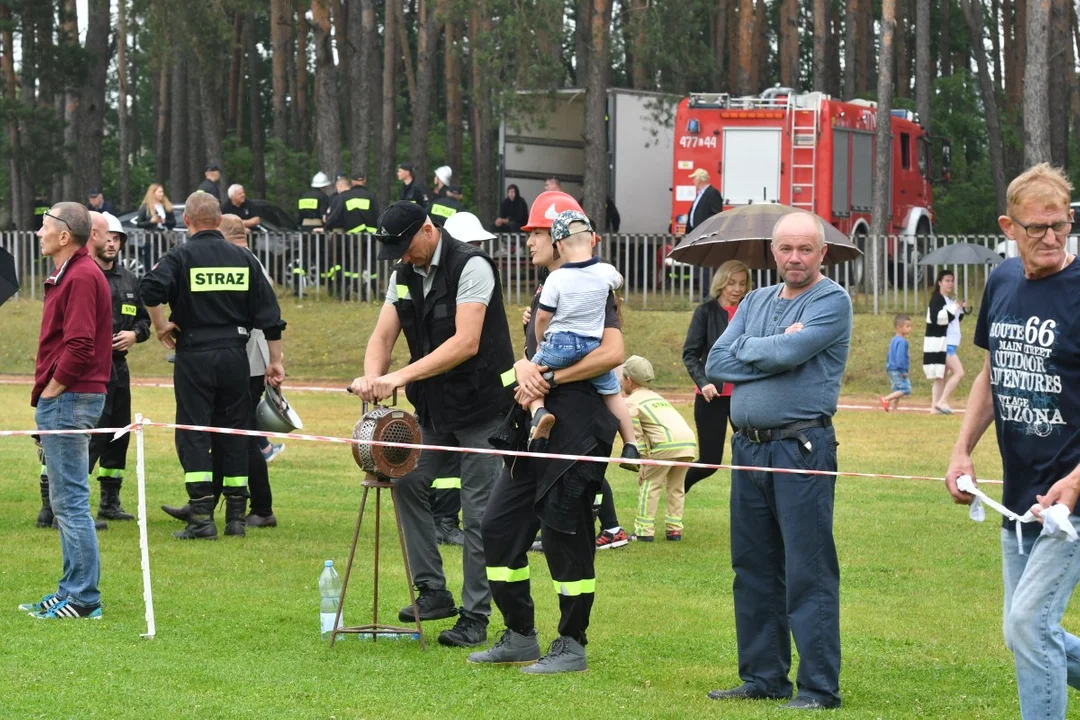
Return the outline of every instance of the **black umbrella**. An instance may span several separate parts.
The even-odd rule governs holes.
[[[792,207],[774,203],[756,203],[727,210],[711,217],[682,239],[669,255],[672,259],[701,266],[716,267],[729,260],[741,260],[754,270],[776,268],[770,248],[772,232],[777,221],[783,216],[800,210]],[[838,263],[859,258],[861,252],[844,234],[823,220],[828,248],[824,263]]]
[[[0,306],[19,291],[19,281],[16,273],[14,259],[12,255],[4,249],[0,248]]]
[[[921,265],[969,265],[998,264],[1004,259],[991,249],[982,245],[962,242],[948,245],[931,252],[919,260]]]

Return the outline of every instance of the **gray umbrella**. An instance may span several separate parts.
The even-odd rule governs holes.
[[[919,263],[923,265],[972,265],[995,264],[1002,262],[1003,258],[991,249],[982,245],[961,242],[942,247],[926,255],[920,259]]]
[[[770,249],[772,232],[777,221],[785,215],[802,210],[775,203],[755,203],[721,212],[705,221],[680,241],[670,254],[671,258],[678,261],[708,267],[717,267],[727,260],[741,260],[753,269],[770,269],[776,266]],[[824,220],[828,249],[824,263],[838,263],[858,258],[862,253],[846,236]]]

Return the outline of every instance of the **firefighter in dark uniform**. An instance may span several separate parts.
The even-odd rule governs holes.
[[[389,206],[380,216],[376,238],[381,244],[378,260],[402,259],[388,283],[386,298],[365,352],[364,376],[354,380],[350,390],[371,402],[390,396],[395,388],[403,386],[418,416],[424,444],[480,448],[490,448],[489,437],[501,424],[512,404],[513,354],[497,267],[481,250],[453,238],[436,228],[421,206],[403,200]],[[439,634],[440,644],[467,647],[485,642],[490,600],[479,525],[490,491],[503,463],[494,455],[472,453],[460,455],[461,500],[464,532],[462,606],[459,612],[446,585],[430,502],[433,480],[451,475],[450,452],[421,452],[417,468],[396,482],[396,497],[414,580],[419,591],[414,612],[421,621],[458,616],[456,626]],[[399,335],[404,335],[411,353],[409,365],[388,374],[392,349]],[[412,621],[415,607],[409,605],[398,612],[401,621]]]
[[[482,525],[488,577],[493,597],[508,627],[491,649],[469,655],[473,663],[524,664],[534,660],[522,672],[540,674],[584,671],[586,637],[596,586],[594,563],[593,502],[603,483],[606,464],[520,457],[510,461],[492,491]],[[536,352],[535,320],[540,294],[539,288],[532,301],[530,321],[526,328],[526,356],[515,364],[517,406],[500,434],[499,447],[526,450],[530,415],[522,406],[545,392],[545,406],[567,424],[556,426],[549,439],[548,453],[609,457],[618,423],[588,380],[622,363],[623,343],[614,295],[609,295],[601,346],[571,367],[542,373],[529,359]],[[543,549],[560,607],[559,635],[542,658],[536,630],[527,553],[539,529],[542,533]],[[553,217],[562,211],[581,209],[571,196],[560,192],[544,192],[534,202],[527,227],[534,264],[552,271],[562,265],[549,233]]]
[[[365,234],[374,234],[379,216],[379,207],[375,193],[366,187],[367,180],[363,173],[355,173],[351,179],[351,187],[336,196],[326,221],[326,230],[338,233],[333,242],[333,256],[327,259],[327,280],[336,282],[339,292],[343,284],[351,290],[360,287],[363,299],[367,299],[369,282],[359,283],[362,270],[368,264],[360,237],[343,237]]]
[[[175,348],[174,383],[177,423],[243,429],[250,423],[249,368],[246,345],[252,327],[264,331],[271,355],[265,379],[277,388],[284,378],[281,335],[285,327],[275,294],[253,254],[226,241],[217,229],[221,221],[220,206],[212,195],[196,192],[187,198],[183,217],[190,234],[187,242],[174,248],[142,279],[140,290],[158,337],[167,348]],[[177,430],[175,440],[191,505],[186,529],[173,534],[180,539],[210,539],[218,537],[213,518],[214,502],[212,479],[216,458],[223,472],[223,493],[226,498],[226,535],[244,535],[247,498],[248,437]],[[167,323],[161,305],[166,302],[172,310]]]
[[[95,260],[105,275],[112,295],[114,336],[113,341],[112,371],[102,415],[97,427],[122,427],[131,423],[131,403],[130,376],[126,359],[129,348],[134,344],[146,341],[150,335],[150,318],[139,294],[139,280],[116,261],[117,255],[126,243],[126,234],[119,220],[111,214],[104,214],[108,224],[108,236],[104,247],[96,251]],[[126,463],[130,434],[125,434],[114,440],[108,435],[92,435],[90,442],[88,467],[92,470],[97,462],[101,496],[98,518],[104,520],[133,520],[133,516],[125,512],[120,504],[120,494]]]
[[[464,207],[461,203],[462,191],[460,187],[448,186],[443,194],[435,198],[427,207],[427,211],[433,222],[438,227],[442,228],[447,219],[460,211],[465,211]]]
[[[312,178],[311,186],[298,200],[298,214],[299,222],[298,229],[303,232],[313,232],[322,230],[325,218],[329,209],[329,201],[325,189],[331,186],[331,182],[325,173],[319,172]]]
[[[406,162],[399,165],[397,171],[397,179],[403,183],[401,200],[417,204],[422,208],[426,207],[429,200],[429,196],[423,184],[414,178],[414,165],[410,162]]]
[[[51,204],[43,195],[37,195],[34,200],[32,206],[32,219],[31,230],[36,231],[41,229],[43,222],[44,215],[50,210]]]

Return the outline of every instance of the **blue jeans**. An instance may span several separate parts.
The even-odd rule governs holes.
[[[735,575],[733,590],[740,679],[761,692],[775,696],[790,696],[791,637],[795,640],[800,659],[796,681],[799,697],[814,698],[826,705],[838,705],[841,656],[839,617],[839,565],[832,531],[835,477],[734,470],[731,478],[730,523],[732,565]],[[835,432],[831,427],[803,430],[813,449],[807,452],[796,438],[755,444],[738,432],[732,439],[732,461],[735,465],[836,471],[837,463]]]
[[[63,563],[63,573],[58,585],[57,595],[82,606],[93,607],[101,603],[99,590],[100,566],[98,545],[94,522],[90,512],[89,464],[88,459],[89,434],[43,435],[41,441],[45,453],[49,483],[50,504],[59,526]],[[104,408],[105,394],[66,392],[55,398],[40,398],[34,415],[39,430],[93,429]]]
[[[911,387],[910,378],[904,376],[905,374],[901,371],[888,370],[887,373],[890,380],[891,392],[901,392],[906,396],[911,395]]]
[[[1014,656],[1021,714],[1025,720],[1066,718],[1067,687],[1080,688],[1080,639],[1064,631],[1060,622],[1074,588],[1080,581],[1080,543],[1070,543],[1058,537],[1024,536],[1025,555],[1019,555],[1015,532],[1002,529],[1002,548],[1004,592],[1004,633],[1006,645]],[[1080,528],[1080,516],[1072,515],[1070,519],[1075,527]]]
[[[537,365],[545,366],[551,369],[561,369],[569,367],[582,359],[600,345],[600,340],[567,332],[556,332],[542,342],[533,357],[532,362]],[[618,395],[621,390],[617,375],[610,370],[589,381],[601,395]]]

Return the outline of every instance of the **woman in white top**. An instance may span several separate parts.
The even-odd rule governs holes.
[[[955,276],[951,271],[945,270],[939,274],[936,293],[931,299],[927,320],[927,332],[924,344],[924,368],[927,372],[927,377],[933,381],[931,414],[953,414],[948,400],[964,376],[964,369],[957,352],[961,340],[960,323],[967,311],[967,301],[955,301],[951,299],[955,286]],[[945,351],[943,359],[939,354],[928,361],[929,346],[932,340],[937,340],[939,351],[942,338]],[[944,324],[944,338],[939,337]],[[935,363],[943,360],[943,367]]]

